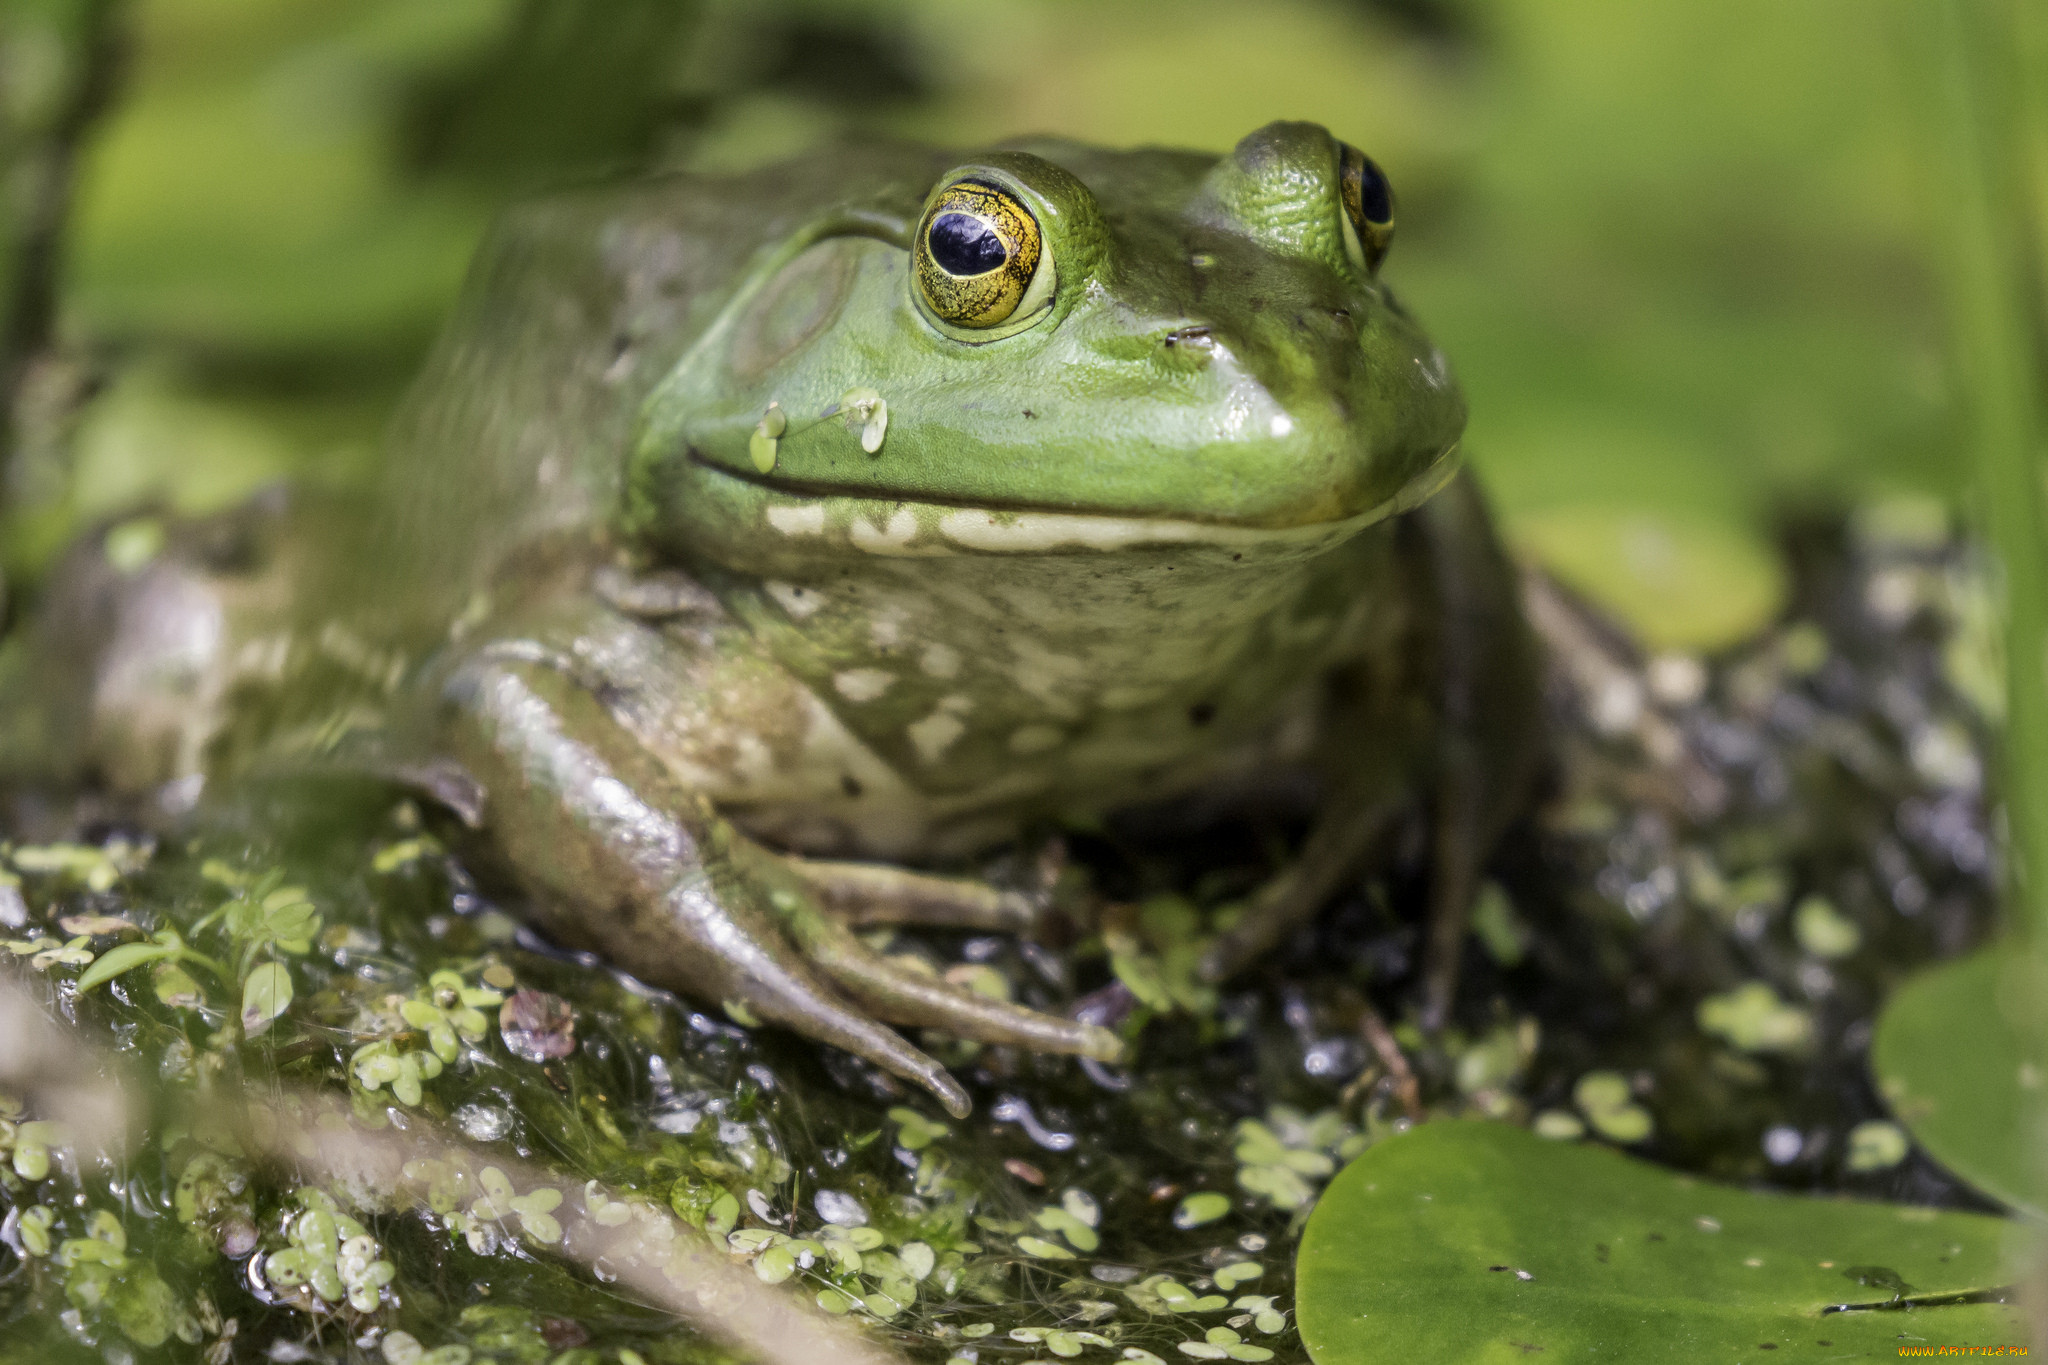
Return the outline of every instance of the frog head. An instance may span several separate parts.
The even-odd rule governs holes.
[[[646,541],[737,565],[779,538],[896,554],[1104,549],[1152,541],[1328,540],[1419,502],[1454,473],[1464,403],[1442,357],[1378,277],[1393,230],[1392,193],[1375,163],[1316,124],[1274,123],[1248,136],[1226,157],[1152,149],[1117,153],[1061,142],[1027,143],[947,162],[911,157],[756,254],[757,266],[647,404],[630,479],[628,524]]]

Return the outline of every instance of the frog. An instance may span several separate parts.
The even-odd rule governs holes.
[[[1043,829],[1153,810],[1193,823],[1285,809],[1307,822],[1298,848],[1206,946],[1202,974],[1220,983],[1245,971],[1377,864],[1399,828],[1426,828],[1425,1023],[1450,1010],[1469,905],[1489,852],[1527,803],[1543,766],[1537,656],[1518,606],[1517,577],[1462,453],[1466,403],[1444,356],[1381,276],[1395,228],[1392,190],[1378,163],[1319,124],[1283,120],[1253,131],[1226,154],[1027,138],[968,153],[896,141],[851,141],[743,175],[673,172],[546,195],[506,212],[482,244],[455,312],[393,424],[383,476],[353,514],[318,522],[279,501],[179,527],[139,570],[87,545],[49,591],[47,655],[90,658],[92,679],[49,686],[31,729],[101,781],[183,809],[227,776],[289,761],[374,772],[417,791],[482,841],[547,934],[655,985],[844,1050],[965,1116],[968,1092],[907,1030],[1114,1063],[1126,1042],[1103,1024],[981,995],[875,948],[878,926],[1031,934],[1045,908],[1044,888],[990,880],[981,861]]]

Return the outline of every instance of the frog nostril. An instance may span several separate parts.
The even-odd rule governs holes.
[[[1166,347],[1191,346],[1207,347],[1213,344],[1212,330],[1208,326],[1192,325],[1169,331],[1162,337],[1162,342]]]
[[[1359,328],[1350,310],[1343,307],[1313,307],[1295,314],[1294,325],[1302,331],[1346,339],[1355,339],[1359,333]]]

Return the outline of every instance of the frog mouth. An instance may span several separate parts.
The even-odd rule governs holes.
[[[1167,515],[1140,511],[1078,508],[1073,504],[1057,504],[995,498],[970,500],[951,498],[922,491],[899,490],[865,483],[860,484],[798,478],[732,467],[692,447],[688,454],[693,465],[754,487],[808,501],[886,504],[892,506],[985,510],[1005,514],[1059,514],[1165,520]]]
[[[1137,546],[1283,547],[1306,551],[1348,538],[1371,524],[1415,507],[1448,483],[1462,463],[1455,445],[1424,474],[1375,507],[1338,519],[1283,526],[1195,519],[1163,513],[991,499],[961,500],[914,492],[768,474],[732,468],[691,447],[688,460],[705,471],[769,495],[761,516],[770,529],[786,537],[844,541],[857,549],[881,555],[930,556],[962,553],[1036,553],[1120,549]]]

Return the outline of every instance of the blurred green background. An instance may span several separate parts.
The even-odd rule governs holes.
[[[1469,448],[1517,545],[1629,618],[1653,645],[1713,649],[1769,618],[1783,589],[1771,528],[1787,509],[1899,493],[1954,500],[1963,478],[1926,235],[1930,213],[1887,7],[1835,0],[1263,0],[1258,4],[1121,0],[704,0],[0,0],[0,132],[16,172],[60,138],[93,26],[121,52],[108,111],[81,145],[54,334],[19,387],[3,563],[20,581],[80,522],[154,497],[191,510],[220,504],[277,475],[353,479],[374,455],[380,426],[458,285],[468,252],[496,206],[536,187],[650,165],[748,167],[849,132],[875,131],[959,144],[1036,131],[1222,150],[1271,118],[1314,118],[1374,154],[1397,186],[1401,227],[1386,275],[1454,359],[1473,407]],[[19,172],[4,189],[17,276],[29,206]]]

